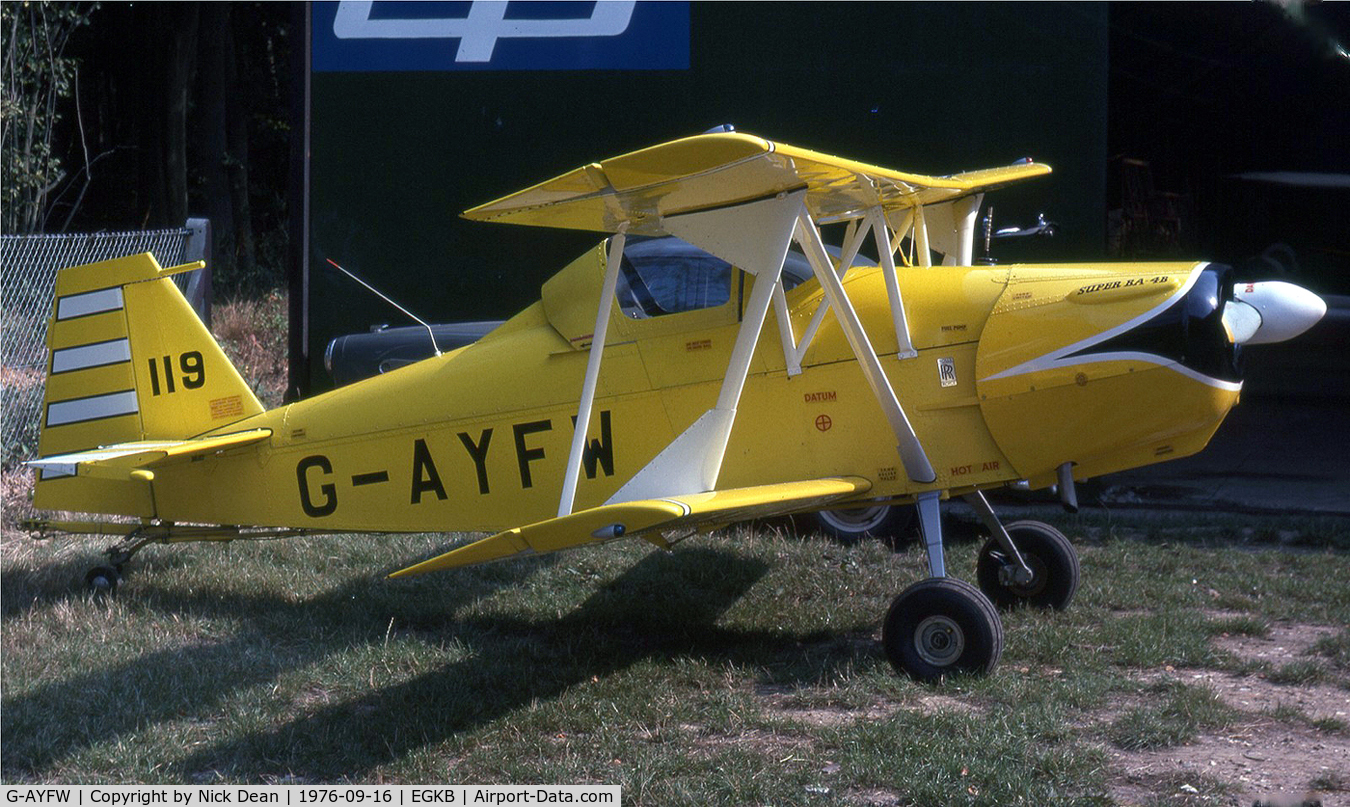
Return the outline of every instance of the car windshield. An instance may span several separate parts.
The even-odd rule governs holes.
[[[640,319],[721,306],[730,300],[732,268],[730,264],[675,236],[653,237],[632,236],[627,239],[616,288],[616,296],[622,311],[631,318]],[[794,245],[785,258],[783,272],[784,290],[790,290],[813,276],[812,270],[806,258]],[[826,246],[828,253],[837,260],[841,252],[838,247]],[[853,266],[873,265],[860,255],[853,262]]]

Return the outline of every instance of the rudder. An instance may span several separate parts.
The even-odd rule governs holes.
[[[201,262],[163,269],[150,253],[64,269],[57,274],[52,314],[47,333],[49,360],[38,453],[44,457],[139,440],[172,440],[192,437],[264,411],[261,405],[171,279],[171,275],[202,267]],[[44,474],[38,487],[42,490],[53,477]],[[62,509],[81,509],[63,501]]]

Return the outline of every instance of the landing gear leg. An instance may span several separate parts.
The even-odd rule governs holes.
[[[1039,521],[1019,521],[1003,526],[983,495],[978,491],[965,497],[980,516],[992,536],[978,554],[976,575],[980,588],[997,606],[1008,608],[1023,604],[1062,610],[1070,604],[1079,584],[1080,568],[1076,550],[1063,534],[1049,525]]]
[[[930,577],[946,577],[944,553],[940,515],[940,494],[932,492],[919,495],[916,505],[920,521],[920,527],[928,558]]]
[[[909,587],[893,600],[883,625],[883,644],[888,660],[897,671],[921,681],[934,681],[949,673],[988,673],[996,666],[1003,646],[1003,631],[1001,621],[992,603],[980,590],[969,584],[946,576],[940,517],[940,494],[933,492],[920,495],[916,504],[928,560],[930,577]]]

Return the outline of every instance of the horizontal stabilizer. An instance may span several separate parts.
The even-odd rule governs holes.
[[[51,456],[29,461],[24,465],[44,472],[45,476],[87,476],[116,479],[128,479],[134,471],[150,470],[171,460],[201,456],[254,444],[270,437],[271,429],[254,429],[225,435],[177,441],[139,441],[116,444],[93,450]]]
[[[540,554],[636,535],[663,546],[662,531],[721,524],[819,508],[866,493],[871,487],[870,481],[860,477],[839,477],[715,491],[606,505],[498,533],[391,574],[392,579],[530,554]]]
[[[1051,172],[1047,165],[1026,161],[1006,166],[940,177],[900,172],[771,141],[739,132],[700,135],[669,142],[592,164],[465,212],[464,217],[474,220],[608,232],[627,221],[629,234],[666,235],[664,217],[748,202],[804,188],[810,215],[819,223],[857,219],[876,206],[889,210],[941,203]]]

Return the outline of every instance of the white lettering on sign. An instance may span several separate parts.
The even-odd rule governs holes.
[[[596,2],[590,16],[585,18],[541,19],[505,19],[508,3],[504,0],[474,0],[464,18],[435,18],[371,19],[374,0],[344,0],[338,4],[333,26],[334,35],[339,39],[461,39],[455,62],[487,62],[491,60],[497,40],[508,38],[606,37],[619,35],[628,29],[635,7],[635,0],[603,0]]]

